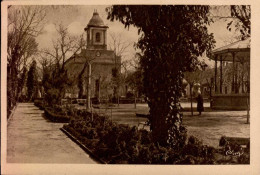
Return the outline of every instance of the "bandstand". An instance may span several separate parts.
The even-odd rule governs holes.
[[[244,110],[249,109],[249,105],[250,75],[250,38],[239,41],[233,43],[217,49],[213,50],[213,56],[212,58],[215,62],[214,92],[211,95],[211,109],[238,110]],[[229,71],[229,80],[228,75],[224,74]],[[225,85],[223,85],[224,79],[226,83]],[[238,69],[240,65],[241,69]],[[225,72],[222,71],[225,70]]]

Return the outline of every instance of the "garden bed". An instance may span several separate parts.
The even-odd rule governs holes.
[[[71,121],[63,126],[63,130],[69,133],[71,139],[75,141],[87,152],[99,162],[111,164],[249,164],[249,154],[245,154],[239,157],[229,156],[224,155],[225,149],[216,149],[203,144],[196,138],[192,136],[186,141],[186,136],[180,144],[179,147],[174,149],[169,147],[164,147],[152,142],[152,137],[151,132],[144,130],[139,130],[135,127],[131,127],[127,125],[121,125],[111,122],[106,116],[99,116],[96,114],[92,115],[86,111],[78,110],[73,113]]]
[[[67,114],[56,110],[54,109],[56,108],[49,107],[45,107],[44,111],[45,117],[49,120],[53,122],[60,123],[65,123],[69,122],[70,118],[70,117],[66,115]]]
[[[84,138],[81,140],[79,140],[71,134],[71,132],[74,133],[70,130],[71,131],[67,131],[67,130],[69,128],[66,127],[68,125],[64,125],[66,126],[60,129],[62,130],[60,131],[62,131],[73,141],[77,144],[87,153],[94,159],[98,162],[103,164],[107,164],[106,162],[98,157],[88,148],[82,143],[82,140],[84,140]],[[64,128],[67,128],[67,129],[66,129]]]
[[[58,105],[52,106],[45,106],[43,100],[35,100],[34,103],[35,106],[39,107],[40,110],[44,110],[44,117],[50,121],[52,122],[61,123],[68,123],[70,119],[69,115],[67,113],[67,109],[64,107]]]

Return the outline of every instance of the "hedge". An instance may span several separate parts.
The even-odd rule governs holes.
[[[66,113],[58,112],[54,109],[56,108],[49,107],[45,107],[44,112],[46,113],[44,113],[46,118],[53,122],[60,123],[65,123],[69,122],[70,118],[70,117],[65,114]]]
[[[38,109],[44,110],[44,117],[52,122],[61,123],[65,123],[69,122],[70,118],[67,112],[66,108],[57,105],[50,107],[52,106],[45,106],[42,100],[38,100],[34,102],[35,107],[36,106],[40,108]]]

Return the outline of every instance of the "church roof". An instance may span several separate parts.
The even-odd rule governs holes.
[[[102,19],[100,17],[97,11],[94,11],[93,15],[88,24],[86,28],[93,27],[106,27],[107,29],[107,27],[104,23]]]

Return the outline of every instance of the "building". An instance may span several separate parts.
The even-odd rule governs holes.
[[[121,58],[115,55],[114,51],[107,49],[107,32],[108,28],[100,17],[96,10],[93,15],[85,29],[87,37],[86,40],[86,48],[81,50],[81,53],[67,60],[65,66],[68,72],[67,72],[70,79],[73,80],[73,85],[66,90],[66,97],[77,98],[86,98],[88,86],[90,89],[90,98],[104,98],[106,99],[111,98],[114,94],[115,83],[113,83],[113,71],[119,71],[120,73]]]
[[[241,110],[249,109],[250,95],[249,97],[250,89],[250,47],[251,39],[247,37],[247,39],[235,42],[220,48],[213,50],[213,57],[211,58],[215,60],[215,73],[214,82],[215,80],[214,92],[212,98],[212,108],[215,109]]]

